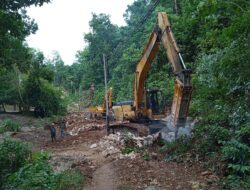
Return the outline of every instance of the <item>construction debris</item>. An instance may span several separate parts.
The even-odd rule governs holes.
[[[112,157],[118,159],[122,159],[128,157],[132,159],[137,158],[135,157],[139,154],[133,150],[127,154],[126,153],[122,153],[122,149],[123,150],[129,147],[130,148],[137,149],[152,145],[158,137],[158,135],[149,135],[145,137],[138,137],[131,133],[122,134],[118,132],[117,134],[111,134],[102,138],[100,142],[97,145],[97,146],[101,152],[104,157]],[[95,144],[94,144],[89,147],[95,147]]]
[[[103,121],[90,119],[90,113],[88,112],[78,112],[74,113],[69,114],[71,115],[66,116],[66,126],[68,134],[72,135],[70,136],[75,136],[79,134],[81,132],[88,130],[94,130],[103,129],[105,125],[105,124]]]

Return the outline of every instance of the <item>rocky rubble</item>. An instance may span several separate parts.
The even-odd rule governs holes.
[[[93,144],[89,147],[99,150],[104,157],[111,157],[117,159],[122,159],[128,157],[132,159],[136,158],[138,154],[139,153],[137,153],[133,151],[128,154],[122,154],[122,150],[126,148],[127,147],[129,142],[129,146],[133,146],[135,148],[141,148],[147,146],[149,146],[153,144],[153,142],[157,140],[159,135],[157,134],[153,136],[149,135],[145,137],[138,137],[131,133],[124,134],[118,133],[116,134],[111,134],[102,138],[100,142],[97,144]]]

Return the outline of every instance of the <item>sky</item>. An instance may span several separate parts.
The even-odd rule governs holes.
[[[78,50],[82,50],[84,46],[83,34],[89,32],[89,22],[92,17],[92,13],[102,13],[109,14],[112,23],[121,26],[126,24],[123,18],[123,15],[128,5],[132,4],[135,0],[52,0],[53,3],[45,4],[41,7],[32,7],[27,10],[30,17],[34,19],[38,25],[38,30],[35,35],[31,35],[25,39],[30,47],[36,48],[43,52],[46,57],[51,57],[53,51],[58,51],[62,58],[65,64],[72,64],[75,59],[75,55]]]

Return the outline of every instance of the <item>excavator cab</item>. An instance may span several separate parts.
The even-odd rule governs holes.
[[[158,89],[154,89],[150,90],[148,88],[147,93],[147,109],[151,109],[152,110],[152,114],[154,115],[159,114],[161,114],[163,110],[164,99],[162,98],[164,98],[163,93],[162,91]]]

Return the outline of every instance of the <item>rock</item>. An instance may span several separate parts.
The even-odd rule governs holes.
[[[157,179],[155,179],[149,183],[152,185],[158,185],[158,183]]]
[[[97,146],[97,144],[92,144],[90,147],[90,149],[96,148]]]
[[[144,137],[143,145],[145,146],[149,146],[153,144],[153,136],[149,135],[146,137]]]
[[[141,142],[139,141],[137,141],[136,145],[140,148],[144,147],[143,146]]]
[[[112,146],[108,147],[108,150],[114,150],[114,148],[115,147]]]

